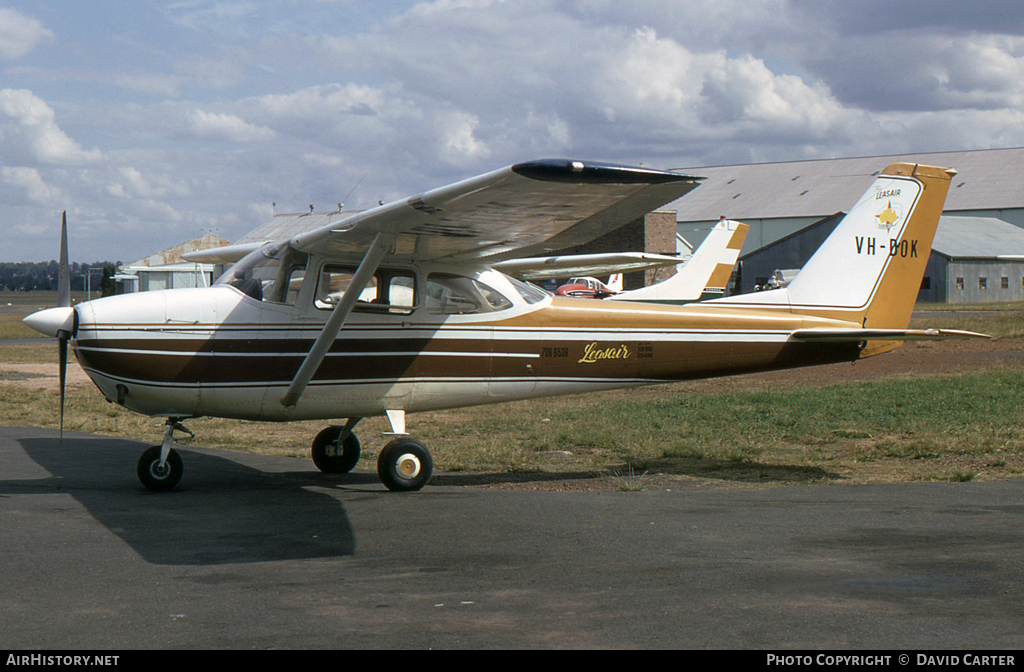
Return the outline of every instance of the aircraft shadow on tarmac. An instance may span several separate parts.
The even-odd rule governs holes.
[[[35,494],[70,494],[101,524],[125,541],[149,563],[172,565],[211,565],[345,556],[355,553],[355,535],[341,500],[310,488],[335,486],[313,471],[284,473],[261,471],[215,455],[176,447],[186,464],[186,476],[176,491],[156,494],[145,489],[135,477],[135,463],[145,446],[136,442],[112,438],[65,438],[62,445],[56,438],[18,438],[27,455],[51,474],[50,478],[0,481],[0,496]]]

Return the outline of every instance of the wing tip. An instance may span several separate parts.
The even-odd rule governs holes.
[[[597,162],[563,159],[543,159],[515,164],[511,168],[514,173],[531,179],[580,183],[645,184],[660,184],[676,182],[698,182],[706,178],[661,170]]]

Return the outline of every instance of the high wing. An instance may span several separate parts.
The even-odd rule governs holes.
[[[389,241],[388,258],[422,261],[491,263],[518,256],[538,255],[588,242],[680,197],[696,187],[703,178],[644,168],[557,159],[550,159],[514,165],[355,214],[342,221],[293,238],[291,245],[298,250],[331,256],[362,256],[380,234]]]
[[[684,263],[690,258],[637,252],[591,254],[517,258],[494,263],[493,268],[506,274],[524,280],[540,280],[578,276],[600,276],[618,273],[641,271]]]

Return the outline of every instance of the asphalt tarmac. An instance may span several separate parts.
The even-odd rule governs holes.
[[[149,493],[136,481],[135,464],[146,444],[69,432],[60,446],[53,430],[0,427],[0,649],[590,648],[851,649],[1024,649],[1024,481],[587,493],[514,491],[428,485],[421,493],[390,494],[370,472],[324,477],[308,461],[184,447],[185,477],[176,492]]]

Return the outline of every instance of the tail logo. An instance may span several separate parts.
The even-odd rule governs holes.
[[[878,223],[878,227],[884,229],[889,230],[895,226],[902,216],[902,208],[898,202],[895,207],[890,199],[886,207],[874,216]],[[899,193],[897,189],[897,194]]]

